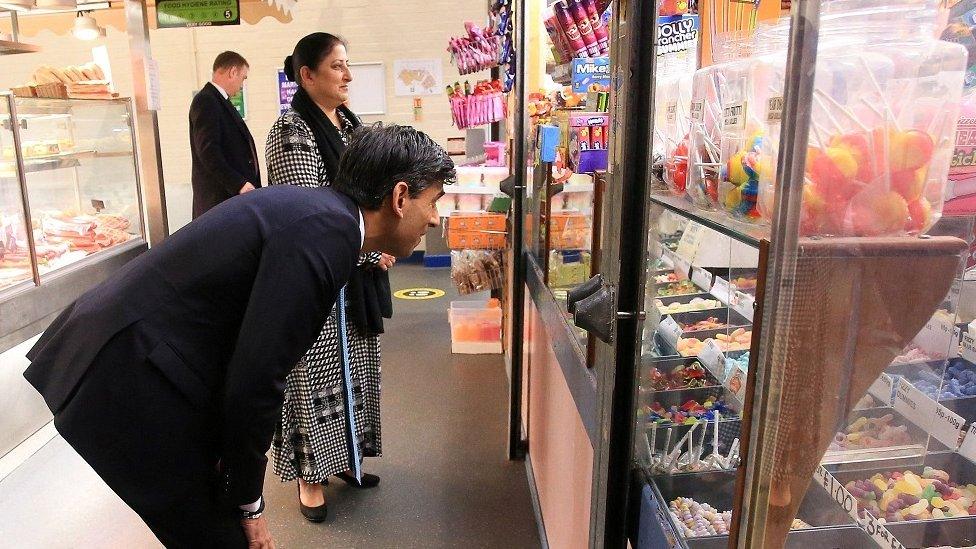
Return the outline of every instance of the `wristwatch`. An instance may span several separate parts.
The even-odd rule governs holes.
[[[238,509],[239,517],[242,520],[253,520],[261,517],[265,508],[265,501],[262,495],[259,501],[259,507],[254,511],[247,511],[242,509]]]

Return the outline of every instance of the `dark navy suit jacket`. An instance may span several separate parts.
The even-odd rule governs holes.
[[[326,187],[315,189],[284,185],[257,190],[224,202],[134,260],[103,283],[84,294],[53,322],[27,356],[32,362],[24,376],[40,392],[55,415],[67,404],[101,349],[122,329],[138,330],[142,340],[150,338],[150,346],[132,349],[132,364],[150,361],[186,396],[187,404],[212,410],[213,435],[220,438],[220,459],[225,470],[225,492],[233,504],[249,504],[261,496],[267,453],[280,413],[286,376],[313,343],[358,260],[361,248],[360,212],[350,198]]]

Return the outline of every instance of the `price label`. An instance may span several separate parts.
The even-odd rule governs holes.
[[[698,356],[698,360],[711,372],[715,375],[718,380],[725,380],[725,357],[715,340],[710,338],[702,348]]]
[[[741,315],[746,318],[749,322],[753,322],[754,310],[754,299],[751,295],[740,292],[735,292],[735,299],[733,299],[732,308]]]
[[[968,332],[962,334],[962,345],[961,355],[963,359],[971,363],[976,364],[976,340]]]
[[[667,122],[675,122],[677,115],[677,101],[674,101],[666,103],[666,118]]]
[[[704,269],[696,267],[692,267],[691,279],[694,284],[707,292],[712,288],[712,274]]]
[[[714,296],[724,304],[727,305],[729,304],[731,292],[729,282],[719,277],[715,277],[711,292]]]
[[[738,102],[726,105],[723,109],[723,130],[744,130],[746,126],[746,102]]]
[[[659,327],[659,332],[662,336],[673,348],[677,349],[677,343],[682,333],[682,329],[674,319],[669,314],[661,323]]]
[[[821,465],[814,472],[814,480],[824,488],[835,502],[867,533],[871,536],[874,541],[884,548],[895,549],[905,549],[904,545],[899,542],[890,532],[869,513],[865,513],[865,518],[859,517],[857,501],[843,485],[839,482]]]
[[[892,394],[894,386],[894,381],[889,375],[882,373],[880,377],[869,387],[869,393],[878,400],[887,406],[891,406],[892,402]]]
[[[690,106],[690,116],[691,120],[702,121],[704,120],[704,101],[693,101]]]
[[[976,422],[973,422],[967,432],[964,440],[959,449],[959,453],[972,462],[976,464]]]
[[[900,413],[925,431],[931,431],[933,427],[933,420],[935,416],[935,402],[902,377],[897,382],[894,401],[894,408]]]
[[[915,336],[915,342],[917,346],[931,356],[946,356],[947,351],[949,351],[955,331],[955,327],[946,319],[945,315],[938,314],[929,320],[919,333]]]
[[[782,114],[784,107],[784,96],[776,96],[768,99],[767,104],[767,122],[777,124],[781,122],[782,118]]]
[[[703,226],[695,222],[689,222],[686,227],[679,241],[676,251],[677,255],[687,258],[692,262],[695,258],[706,232]]]
[[[937,439],[948,447],[952,449],[957,447],[964,422],[962,417],[939,403],[934,403],[933,412],[931,434]]]

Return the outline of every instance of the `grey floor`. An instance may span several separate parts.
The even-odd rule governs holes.
[[[366,460],[365,470],[382,476],[382,484],[374,490],[355,490],[335,481],[328,488],[330,518],[322,524],[309,524],[298,514],[296,485],[282,483],[269,472],[265,492],[268,502],[268,516],[278,547],[407,548],[462,547],[527,548],[540,546],[523,463],[506,461],[507,381],[501,356],[451,355],[446,309],[455,295],[447,270],[432,270],[412,265],[398,265],[394,270],[393,288],[434,287],[448,291],[444,298],[421,301],[395,300],[396,313],[383,338],[383,391],[382,398],[384,457]],[[149,531],[100,480],[62,439],[56,438],[0,483],[0,546],[18,548],[128,548],[159,547]]]

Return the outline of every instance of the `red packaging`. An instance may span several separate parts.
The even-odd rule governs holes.
[[[593,148],[591,140],[590,131],[590,127],[584,126],[582,127],[576,128],[577,136],[577,140],[578,146],[580,151],[588,150]]]
[[[586,46],[589,56],[593,57],[597,57],[601,55],[601,51],[596,37],[593,30],[589,16],[582,0],[566,0],[571,14],[580,32],[582,40]]]
[[[605,149],[604,134],[605,134],[603,126],[596,126],[592,128],[592,135],[591,139],[592,145],[592,149]]]
[[[553,44],[555,52],[559,58],[557,61],[561,63],[570,61],[573,56],[573,52],[569,47],[565,35],[562,30],[554,13],[550,10],[549,17],[543,22]]]
[[[581,36],[580,30],[577,26],[573,17],[564,3],[561,0],[553,5],[557,20],[564,33],[574,57],[586,57],[588,52],[586,45]]]
[[[597,9],[596,0],[582,0],[586,12],[589,18],[594,35],[598,43],[599,49],[602,55],[608,54],[610,49],[609,40],[609,34],[606,27],[603,23],[603,19]]]

